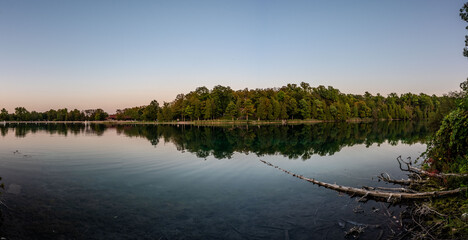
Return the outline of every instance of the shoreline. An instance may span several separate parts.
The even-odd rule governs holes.
[[[134,121],[116,120],[94,121],[6,121],[0,122],[0,125],[11,124],[105,124],[128,125],[133,125],[137,124],[146,125],[279,125],[292,125],[305,124],[328,123],[338,122],[357,123],[365,122],[388,121],[405,121],[401,119],[349,119],[345,121],[322,120],[312,119],[307,120],[248,120],[250,121],[242,120],[206,120],[184,121],[172,121],[168,122],[148,121]]]

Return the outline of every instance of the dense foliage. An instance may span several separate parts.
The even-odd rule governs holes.
[[[4,107],[0,112],[0,121],[93,121],[106,120],[109,115],[104,110],[100,109],[93,109],[82,111],[75,109],[69,112],[67,108],[56,110],[52,109],[43,113],[34,111],[30,112],[24,107],[16,107],[14,113],[9,113]]]
[[[51,110],[41,113],[34,111],[30,112],[23,107],[15,107],[15,112],[10,114],[3,108],[0,113],[0,121],[67,121],[104,120],[109,117],[116,120],[157,121],[230,119],[235,120],[247,120],[251,119],[264,120],[313,119],[331,121],[345,121],[351,119],[412,119],[416,120],[429,119],[439,121],[454,108],[457,95],[453,93],[439,97],[434,95],[430,96],[422,93],[418,95],[410,93],[398,95],[394,92],[383,98],[380,94],[374,95],[367,92],[363,95],[345,94],[334,88],[321,86],[313,87],[303,81],[300,85],[292,84],[278,88],[257,89],[251,90],[247,89],[234,91],[230,87],[216,86],[211,90],[205,87],[200,87],[187,94],[180,94],[171,102],[164,102],[162,106],[155,100],[146,106],[119,109],[116,114],[110,116],[101,109],[81,111],[75,109],[71,111],[65,109]]]
[[[205,87],[200,87],[187,94],[179,94],[174,101],[169,103],[165,102],[161,107],[155,100],[149,105],[118,110],[115,119],[120,120],[153,120],[166,121],[209,120],[216,119],[247,120],[251,119],[264,120],[309,119],[336,121],[343,121],[354,118],[359,119],[413,119],[417,120],[426,119],[440,120],[455,107],[456,94],[446,95],[440,97],[433,95],[405,93],[399,96],[394,93],[384,97],[379,94],[375,96],[367,92],[363,95],[345,94],[334,88],[321,86],[313,87],[304,82],[299,85],[289,84],[280,88],[257,89],[251,90],[247,89],[234,91],[230,87],[216,86],[211,90]]]
[[[420,119],[437,118],[452,109],[454,102],[454,97],[450,96],[437,97],[424,94],[417,95],[409,93],[399,96],[393,93],[385,97],[378,94],[374,96],[367,92],[363,95],[344,94],[332,87],[319,86],[315,88],[306,83],[301,83],[300,86],[293,84],[289,84],[280,88],[268,89],[243,90],[233,91],[228,87],[216,86],[210,91],[204,87],[199,88],[185,95],[180,94],[173,102],[164,104],[161,111],[159,111],[158,119],[163,121],[180,120],[219,119],[223,118],[230,119],[246,119],[253,118],[261,120],[308,119],[344,121],[352,118],[371,119]]]
[[[468,173],[468,78],[466,81],[460,84],[462,91],[457,102],[457,109],[448,114],[443,120],[440,128],[432,140],[428,147],[426,164],[427,163],[433,171],[456,172]],[[468,22],[468,3],[465,3],[462,9],[460,9],[460,15],[463,21]],[[468,57],[468,36],[466,36],[465,47],[463,52],[464,56]]]
[[[459,108],[448,115],[443,120],[440,128],[431,142],[429,146],[427,163],[430,163],[432,169],[436,171],[449,172],[468,172],[468,111]]]

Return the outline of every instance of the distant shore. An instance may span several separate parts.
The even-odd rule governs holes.
[[[284,125],[311,124],[327,122],[335,122],[337,121],[323,120],[311,119],[307,120],[296,119],[292,120],[270,120],[272,121],[264,120],[206,120],[184,121],[171,121],[167,122],[153,121],[139,121],[117,120],[91,121],[6,121],[0,122],[0,126],[2,124],[103,124],[132,125],[138,124],[149,125],[275,125],[279,124]],[[366,119],[352,118],[354,119],[349,119],[343,122],[362,122],[385,121],[389,121],[400,120],[398,119],[372,119],[368,118]]]

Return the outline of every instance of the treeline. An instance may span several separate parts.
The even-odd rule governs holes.
[[[52,110],[42,113],[28,111],[22,107],[15,108],[15,113],[9,114],[5,109],[1,109],[0,120],[35,121],[47,120],[52,121],[63,121],[104,120],[108,118],[118,120],[153,121],[181,121],[225,119],[236,120],[268,120],[311,119],[331,121],[345,121],[351,119],[383,119],[414,120],[431,119],[439,121],[455,107],[456,94],[452,94],[441,96],[408,93],[399,95],[392,93],[385,97],[378,94],[374,96],[367,92],[363,95],[345,94],[334,88],[321,86],[313,87],[303,81],[300,85],[292,84],[278,88],[233,90],[229,87],[219,85],[210,90],[205,87],[200,87],[186,94],[180,94],[171,102],[165,102],[161,105],[154,99],[149,105],[122,109],[117,110],[116,114],[110,116],[101,109],[81,111],[76,109],[71,111],[66,109]]]
[[[292,84],[278,88],[257,89],[251,90],[247,89],[235,91],[230,88],[219,85],[210,90],[205,87],[200,87],[187,94],[180,94],[171,102],[164,102],[161,107],[157,101],[152,101],[150,105],[117,110],[116,119],[121,120],[129,119],[138,120],[160,121],[189,120],[209,120],[218,119],[247,120],[251,119],[264,120],[313,119],[335,121],[343,121],[354,118],[363,119],[398,119],[402,120],[411,119],[415,120],[430,119],[440,120],[455,107],[456,92],[451,94],[440,97],[434,95],[430,96],[422,93],[418,95],[410,93],[403,94],[399,96],[394,92],[385,97],[379,94],[373,95],[367,92],[363,95],[345,94],[334,88],[321,86],[313,87],[303,81],[300,85]]]
[[[82,111],[75,109],[70,111],[69,112],[67,108],[55,110],[54,109],[44,112],[38,112],[34,111],[30,112],[24,107],[16,107],[14,113],[9,113],[4,107],[0,112],[0,121],[95,121],[106,120],[108,116],[108,113],[101,109],[93,109]]]

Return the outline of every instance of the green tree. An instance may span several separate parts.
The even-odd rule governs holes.
[[[414,110],[414,114],[413,118],[418,120],[422,120],[424,115],[424,114],[419,107],[418,105]]]
[[[69,112],[67,117],[68,121],[83,121],[84,119],[84,114],[77,109],[75,109]]]
[[[226,114],[226,116],[230,117],[233,121],[236,116],[237,118],[237,109],[236,104],[233,103],[235,102],[230,101],[227,107],[225,112]]]
[[[287,109],[288,110],[287,114],[293,119],[295,118],[293,117],[297,114],[298,110],[297,105],[297,101],[293,98],[288,98],[288,102]]]
[[[207,99],[205,104],[204,113],[204,119],[211,119],[213,116],[213,110],[212,101],[209,99]]]
[[[197,97],[198,97],[200,101],[206,101],[209,97],[210,93],[208,89],[204,86],[202,87],[200,87],[196,88],[195,92]]]
[[[177,98],[171,103],[172,114],[177,118],[182,118],[182,120],[184,120],[185,112],[185,95],[183,94],[179,94],[175,97]]]
[[[357,104],[354,104],[353,109],[352,115],[354,118],[358,118],[359,117],[359,113],[358,106]]]
[[[272,112],[273,110],[269,100],[265,97],[263,97],[261,98],[257,108],[257,114],[258,120],[262,120],[269,119],[269,116],[272,116]]]
[[[65,109],[58,109],[56,112],[57,115],[56,118],[57,121],[67,121],[68,119],[68,112],[67,108],[63,108]]]
[[[0,121],[5,121],[9,120],[9,115],[8,111],[4,108],[2,108],[0,112]]]
[[[310,119],[311,109],[311,103],[304,99],[301,99],[299,102],[299,110],[303,119]]]
[[[287,108],[285,103],[282,103],[281,106],[280,114],[279,118],[283,120],[288,119]]]
[[[156,100],[152,100],[150,104],[143,109],[142,114],[142,119],[146,120],[147,121],[155,121],[157,118],[157,114],[159,111],[159,104]]]
[[[212,113],[214,118],[217,118],[222,117],[227,106],[232,99],[232,91],[230,87],[225,87],[220,85],[216,85],[211,92],[213,112]]]
[[[30,115],[29,111],[25,108],[23,107],[16,107],[15,110],[15,119],[19,121],[29,121]]]
[[[171,103],[165,102],[164,101],[163,106],[158,113],[158,120],[161,121],[172,121],[173,119],[173,112],[171,107],[170,104]]]
[[[47,111],[47,120],[50,121],[55,121],[57,116],[57,111],[53,109],[49,109],[51,110]]]
[[[277,100],[273,99],[272,98],[271,102],[273,110],[272,113],[272,119],[270,120],[278,120],[280,118],[281,112],[281,105]]]
[[[191,104],[193,108],[193,118],[199,120],[202,115],[201,108],[201,103],[199,99],[197,98],[196,98],[192,100]]]
[[[93,114],[92,120],[101,121],[106,120],[106,119],[109,115],[104,110],[100,109],[96,109]]]
[[[367,106],[366,102],[362,101],[360,101],[356,103],[358,111],[359,117],[362,118],[368,118],[372,116],[372,109]]]
[[[128,120],[136,120],[134,121],[144,120],[143,115],[144,115],[145,107],[134,107],[130,108],[126,108],[122,110],[118,110],[117,113],[117,115],[118,119],[123,120],[121,119]],[[94,113],[95,110],[94,109],[92,113]],[[91,119],[94,119],[92,116]],[[150,115],[147,116],[150,117]]]
[[[344,107],[345,117],[347,120],[351,115],[351,109],[349,104],[347,102]]]
[[[32,111],[30,114],[30,120],[33,121],[38,121],[42,120],[42,114],[39,113],[35,111]]]
[[[186,113],[184,114],[190,118],[191,121],[193,118],[194,109],[191,105],[187,105],[184,112]]]
[[[338,109],[335,105],[331,105],[329,110],[331,115],[334,121],[335,120],[341,120],[341,117],[339,113]]]
[[[243,104],[241,111],[241,113],[245,116],[247,121],[248,121],[249,116],[252,116],[254,114],[255,110],[255,109],[254,105],[250,99],[248,99],[244,101]]]
[[[315,99],[314,102],[314,104],[316,115],[315,117],[318,119],[323,120],[325,119],[325,115],[324,108],[325,104],[321,101],[319,99]]]

